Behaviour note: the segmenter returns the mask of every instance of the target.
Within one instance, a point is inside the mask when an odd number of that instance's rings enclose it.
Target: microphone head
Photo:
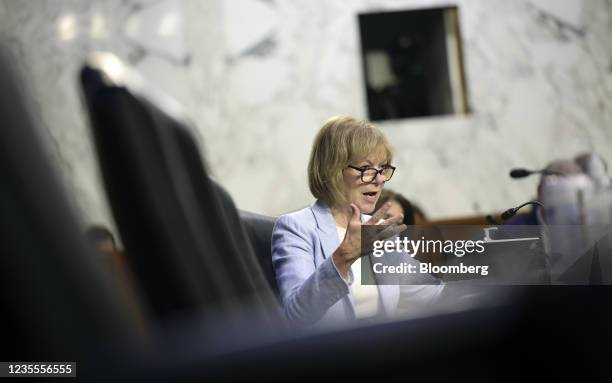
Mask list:
[[[529,170],[520,168],[522,169],[512,169],[509,174],[511,178],[523,178],[528,176],[532,174],[533,172]]]
[[[504,221],[514,216],[518,210],[519,209],[514,208],[510,208],[501,214],[501,217]]]

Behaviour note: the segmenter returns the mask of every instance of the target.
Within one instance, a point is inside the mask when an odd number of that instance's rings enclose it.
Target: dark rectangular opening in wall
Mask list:
[[[367,99],[369,119],[373,121],[452,114],[465,114],[469,112],[465,80],[458,12],[457,7],[439,8],[360,14],[359,19],[362,63]]]

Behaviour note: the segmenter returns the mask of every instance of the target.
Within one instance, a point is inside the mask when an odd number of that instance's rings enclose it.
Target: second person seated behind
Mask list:
[[[272,252],[273,264],[285,312],[290,321],[305,324],[320,322],[331,324],[345,323],[357,319],[371,319],[393,316],[396,312],[399,300],[400,285],[361,285],[361,224],[395,225],[402,222],[403,215],[386,216],[389,204],[385,205],[371,216],[380,197],[384,184],[392,178],[395,168],[392,164],[393,150],[385,134],[377,127],[366,121],[343,116],[332,118],[325,123],[315,138],[308,166],[309,187],[316,200],[312,205],[302,210],[279,217],[275,225],[272,236]],[[406,229],[406,225],[396,225],[389,235],[394,235]],[[432,295],[427,293],[423,299],[427,299]]]

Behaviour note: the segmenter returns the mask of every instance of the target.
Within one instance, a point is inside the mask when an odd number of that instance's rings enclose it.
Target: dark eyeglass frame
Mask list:
[[[390,175],[385,180],[385,182],[389,181],[392,177],[396,169],[397,168],[391,165],[384,165],[381,169],[377,169],[373,167],[357,167],[352,165],[348,165],[347,167],[352,169],[357,170],[360,172],[360,177],[362,182],[366,183],[370,183],[374,181],[378,175],[378,174],[382,174],[383,171],[388,170],[390,169],[391,171]],[[372,177],[373,178],[369,181],[364,180],[364,175],[367,170],[374,170],[377,173]]]

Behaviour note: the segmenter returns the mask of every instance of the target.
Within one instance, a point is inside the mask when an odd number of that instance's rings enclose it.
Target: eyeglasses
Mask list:
[[[361,173],[361,180],[365,183],[369,183],[373,182],[379,173],[385,177],[384,182],[389,181],[392,177],[396,168],[396,167],[389,165],[384,165],[381,169],[377,169],[372,167],[356,167],[348,164],[348,167],[356,170]]]

